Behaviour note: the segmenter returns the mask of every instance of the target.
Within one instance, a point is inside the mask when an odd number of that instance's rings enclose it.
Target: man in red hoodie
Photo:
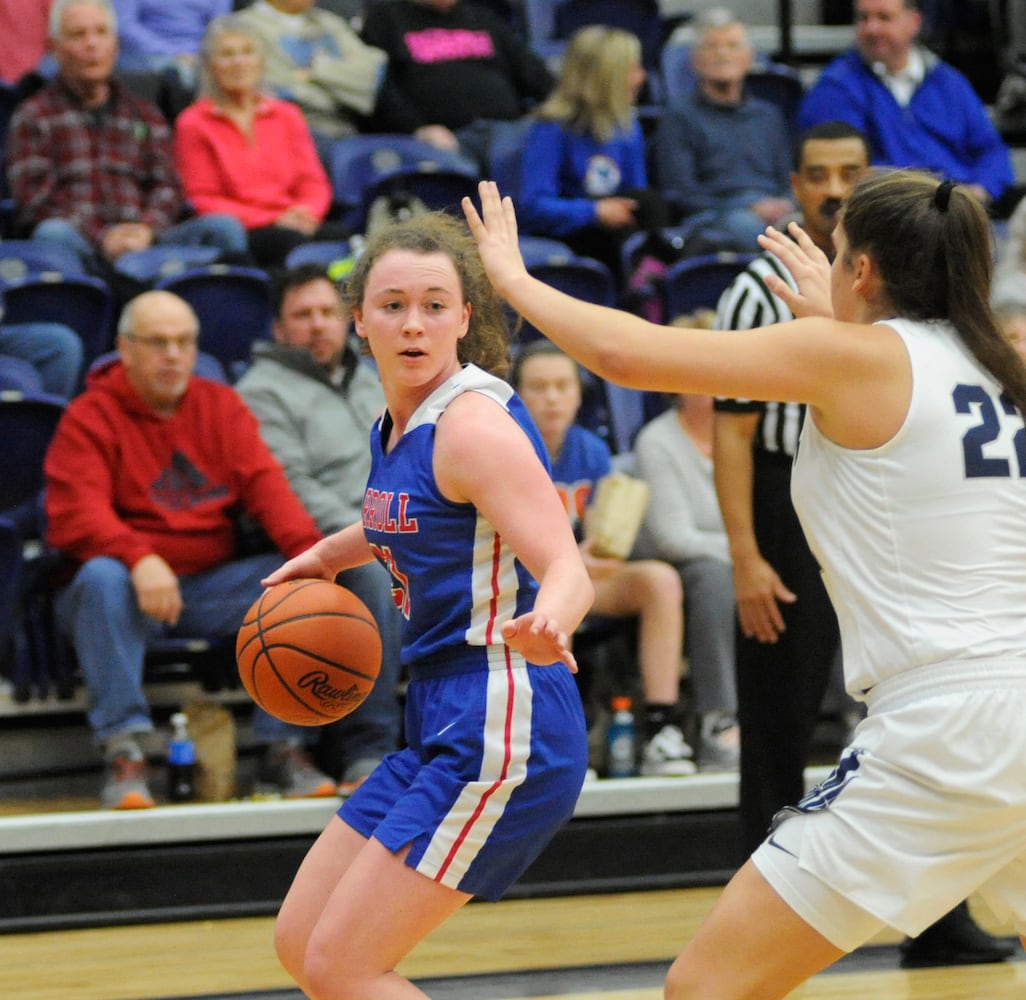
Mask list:
[[[154,728],[142,684],[146,640],[155,633],[213,636],[234,636],[246,610],[260,592],[260,580],[282,562],[318,541],[322,536],[261,438],[257,421],[233,388],[193,375],[197,354],[198,320],[186,302],[167,291],[148,291],[128,303],[120,319],[117,342],[120,358],[89,376],[85,392],[71,402],[59,425],[46,459],[48,541],[79,565],[70,585],[57,596],[58,626],[72,641],[90,696],[89,721],[103,749],[108,769],[101,798],[107,808],[141,808],[155,804],[146,781],[145,759],[136,737]],[[331,795],[336,785],[313,767],[303,749],[301,731],[254,709],[253,737],[266,746],[260,778],[288,796]],[[280,552],[239,558],[237,517],[241,511],[256,519]]]

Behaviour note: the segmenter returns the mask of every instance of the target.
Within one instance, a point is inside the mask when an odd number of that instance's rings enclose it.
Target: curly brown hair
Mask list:
[[[424,254],[442,253],[452,260],[461,283],[464,302],[472,306],[468,333],[458,344],[458,358],[461,363],[471,363],[499,377],[506,377],[510,363],[510,337],[509,316],[504,302],[491,285],[480,259],[475,242],[465,224],[445,212],[431,212],[385,226],[373,235],[341,288],[344,303],[350,312],[362,304],[370,271],[381,257],[391,250],[407,250]]]

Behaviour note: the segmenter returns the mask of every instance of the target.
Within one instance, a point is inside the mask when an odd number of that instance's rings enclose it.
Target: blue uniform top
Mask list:
[[[584,513],[591,499],[595,484],[611,472],[611,453],[609,447],[596,433],[574,423],[569,428],[560,453],[552,465],[552,477],[569,515],[576,534],[581,532]]]
[[[401,440],[388,455],[383,446],[391,431],[391,419],[386,410],[371,433],[372,463],[363,508],[363,527],[374,554],[391,573],[394,600],[403,617],[401,660],[433,672],[444,663],[447,671],[484,668],[478,647],[503,644],[497,625],[532,610],[538,585],[494,528],[471,503],[455,503],[442,496],[432,471],[435,425],[447,406],[464,391],[480,392],[507,410],[527,435],[546,468],[548,463],[543,443],[527,410],[508,384],[470,364],[438,388],[417,408]]]

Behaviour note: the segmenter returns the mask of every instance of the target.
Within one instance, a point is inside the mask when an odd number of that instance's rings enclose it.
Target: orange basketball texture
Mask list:
[[[248,610],[237,636],[236,655],[240,679],[254,701],[272,715],[290,724],[314,726],[334,721],[355,710],[371,690],[380,670],[381,642],[377,624],[365,604],[353,592],[323,579],[291,580],[266,589]]]

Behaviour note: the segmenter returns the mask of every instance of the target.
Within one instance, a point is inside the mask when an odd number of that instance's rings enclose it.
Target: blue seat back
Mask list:
[[[3,303],[3,321],[10,324],[40,322],[61,323],[75,331],[82,342],[85,368],[95,357],[112,347],[115,305],[111,289],[101,280],[91,276],[43,272],[0,283],[0,293]]]
[[[15,511],[20,512],[27,505],[34,507],[44,485],[43,465],[46,453],[66,406],[65,401],[59,397],[41,393],[33,394],[9,390],[0,392],[0,439],[3,443],[4,455],[4,470],[0,478],[0,513],[9,516]]]
[[[258,269],[215,264],[200,268],[188,269],[180,274],[156,280],[154,287],[172,292],[187,301],[197,314],[200,326],[199,350],[215,356],[233,380],[248,363],[254,341],[271,338],[272,316],[269,279],[267,273]]]
[[[350,136],[339,140],[331,146],[329,172],[335,200],[341,211],[340,222],[351,231],[361,231],[365,222],[371,190],[390,175],[398,173],[427,173],[445,170],[474,179],[478,173],[477,165],[459,154],[439,149],[405,134],[380,133]]]
[[[686,258],[673,264],[666,273],[664,284],[665,304],[665,315],[670,321],[679,316],[692,313],[700,308],[715,309],[721,294],[757,255],[753,254],[724,252],[716,254]]]
[[[8,282],[42,273],[79,276],[86,273],[81,258],[73,251],[63,246],[45,241],[25,240],[2,240],[0,244],[0,281]]]

